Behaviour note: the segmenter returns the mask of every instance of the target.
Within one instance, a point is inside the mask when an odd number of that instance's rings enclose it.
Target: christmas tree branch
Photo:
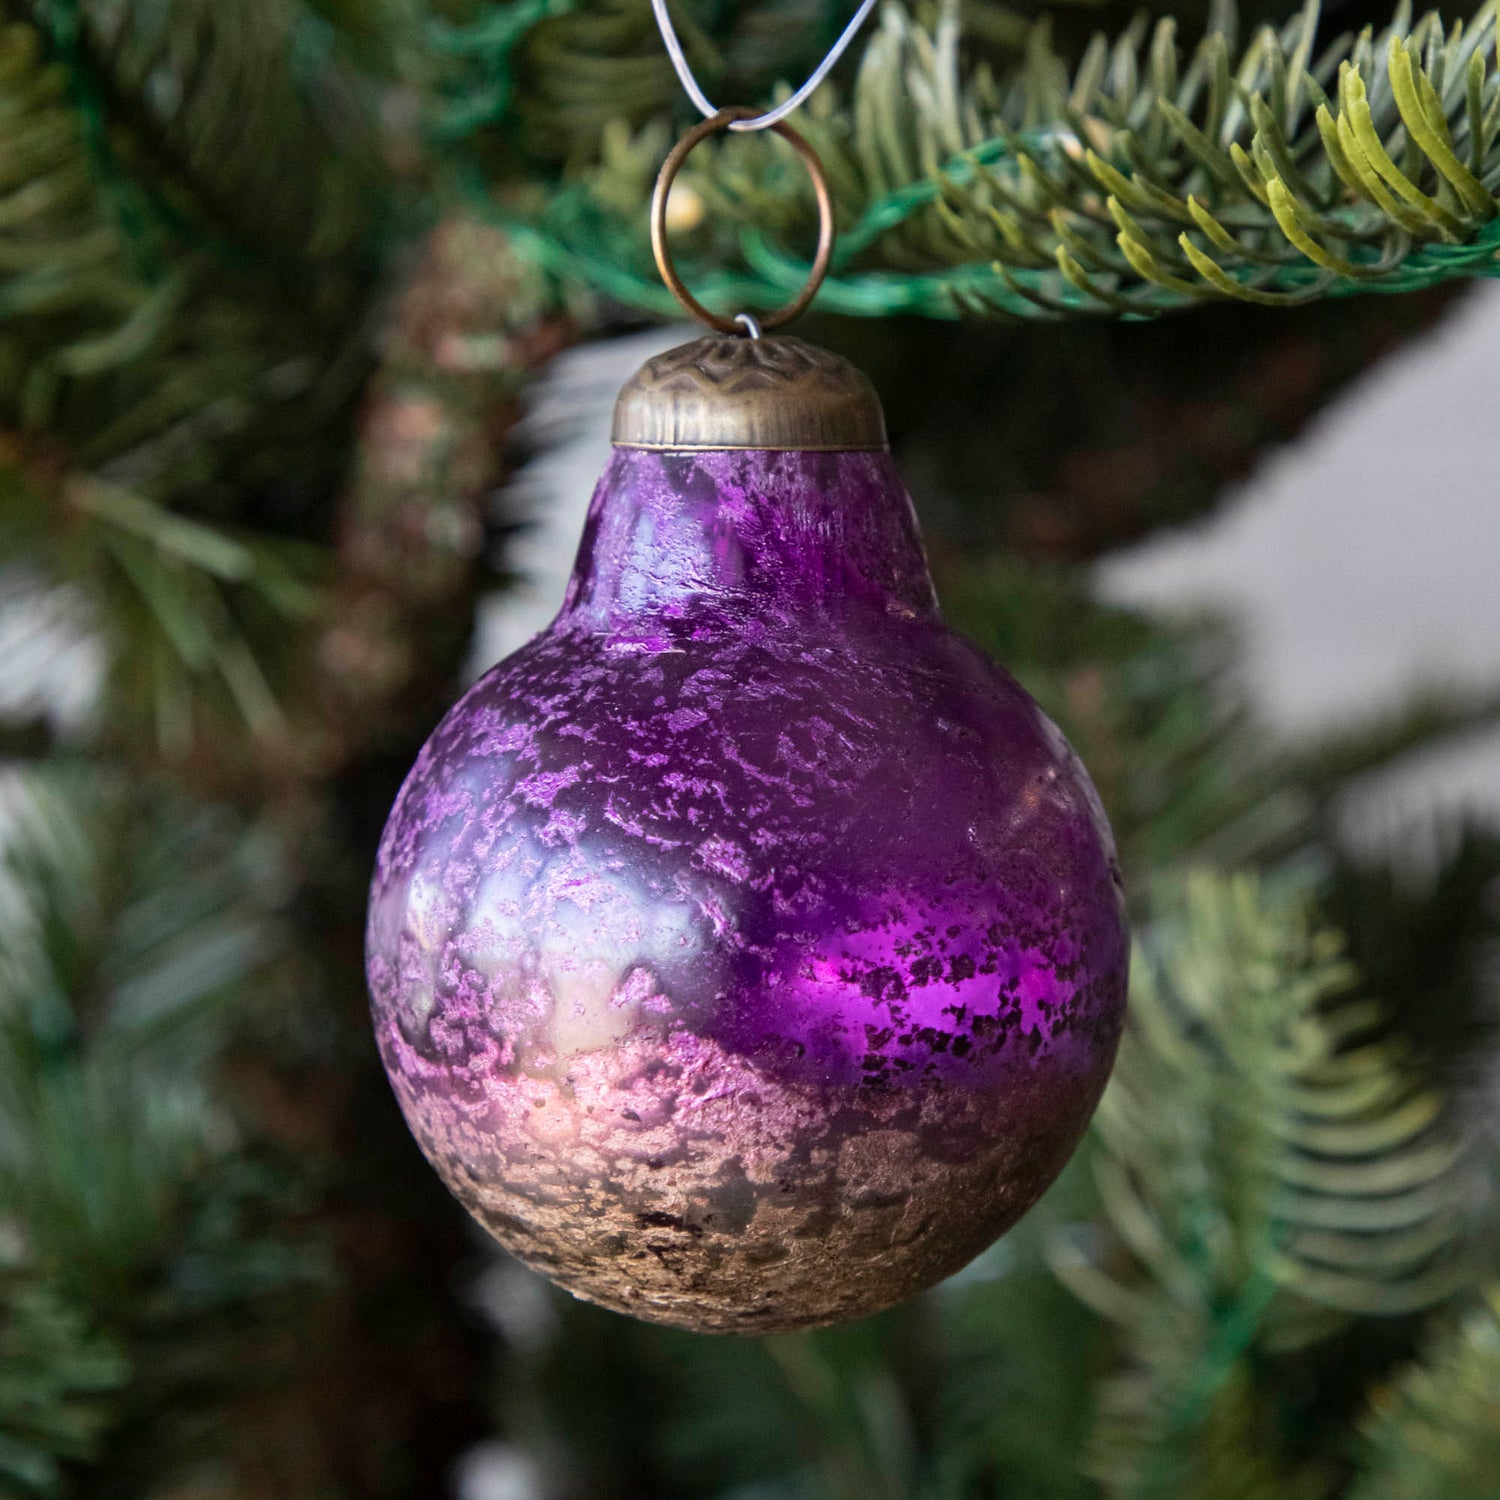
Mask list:
[[[285,1175],[253,1154],[219,1072],[227,1045],[254,1012],[264,1026],[285,941],[276,912],[288,879],[272,839],[224,810],[194,806],[155,783],[80,764],[45,764],[7,773],[0,787],[5,842],[0,867],[0,1204],[5,1232],[0,1251],[0,1492],[30,1497],[64,1494],[64,1462],[91,1459],[148,1392],[206,1417],[205,1392],[264,1377],[265,1315],[312,1276],[316,1259],[286,1230],[291,1210]],[[188,1360],[216,1373],[187,1394]],[[268,1235],[256,1221],[283,1222]]]
[[[1357,993],[1337,935],[1314,928],[1304,902],[1252,881],[1201,876],[1191,882],[1178,917],[1158,920],[1132,982],[1132,1012],[1115,1076],[1097,1114],[1095,1172],[1115,1255],[1062,1238],[1054,1261],[1061,1277],[1098,1315],[1119,1326],[1128,1360],[1101,1396],[1094,1468],[1111,1493],[1124,1496],[1213,1494],[1213,1434],[1234,1419],[1252,1350],[1263,1358],[1325,1338],[1348,1317],[1401,1314],[1432,1305],[1459,1284],[1454,1249],[1462,1234],[1462,1178],[1443,1103],[1388,1034],[1383,1009]],[[1295,1494],[1302,1479],[1276,1472],[1272,1462],[1257,1485],[1233,1493]],[[1121,1252],[1140,1269],[1128,1276],[1115,1269]]]
[[[1282,28],[1263,27],[1240,49],[1231,7],[1219,5],[1200,44],[1181,49],[1171,19],[1134,25],[1111,43],[1098,36],[1073,68],[1055,51],[1044,25],[1033,32],[1023,61],[1004,79],[964,61],[957,5],[946,0],[929,29],[895,3],[887,7],[847,100],[821,99],[802,126],[823,155],[847,220],[823,307],[848,313],[1049,317],[1091,313],[1137,318],[1215,298],[1281,306],[1365,290],[1403,291],[1457,277],[1493,275],[1500,246],[1500,78],[1495,59],[1495,3],[1449,28],[1433,13],[1414,22],[1404,6],[1384,30],[1320,42],[1316,0]],[[696,284],[722,303],[775,299],[799,282],[806,268],[779,243],[808,227],[808,194],[774,144],[742,138],[696,156],[688,183],[710,210],[684,242],[700,254]],[[662,305],[641,258],[638,235],[620,212],[634,183],[630,214],[640,217],[662,133],[606,145],[604,168],[559,191],[537,221],[540,249],[560,269],[641,305]]]
[[[109,667],[100,717],[115,743],[152,743],[181,758],[211,713],[231,727],[226,743],[286,748],[286,668],[328,562],[280,495],[330,489],[343,465],[349,405],[369,362],[363,354],[377,190],[373,121],[325,24],[300,0],[104,4],[97,0],[0,0],[0,560],[27,563],[39,583],[77,599]],[[225,524],[250,495],[250,512],[280,513],[284,529]]]
[[[131,1377],[131,1363],[118,1343],[91,1326],[91,1319],[48,1284],[35,1283],[7,1267],[0,1269],[0,1399],[0,1489],[19,1500],[49,1500],[65,1492],[64,1465],[94,1458],[116,1414],[114,1409]]]
[[[298,88],[292,67],[297,39],[310,20],[300,4],[102,4],[95,0],[0,0],[0,429],[47,434],[50,459],[92,471],[107,465],[155,500],[203,494],[252,449],[279,448],[282,465],[347,395],[357,373],[339,364],[364,310],[376,194],[372,124],[346,96],[336,53],[301,70],[319,81],[317,105]]]
[[[1458,1326],[1429,1339],[1423,1360],[1404,1370],[1393,1386],[1381,1392],[1364,1425],[1363,1472],[1349,1491],[1350,1500],[1479,1500],[1493,1493],[1500,1464],[1500,1287],[1491,1286]]]

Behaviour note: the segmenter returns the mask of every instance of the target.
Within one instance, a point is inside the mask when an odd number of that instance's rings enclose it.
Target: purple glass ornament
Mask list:
[[[1089,1119],[1115,1054],[1125,999],[1127,943],[1111,836],[1090,782],[1060,734],[1014,680],[941,624],[909,501],[890,457],[879,452],[617,450],[596,490],[565,606],[551,627],[486,675],[446,717],[420,755],[386,827],[371,899],[367,963],[379,1046],[408,1124],[451,1190],[509,1250],[577,1295],[644,1318],[706,1331],[765,1332],[833,1322],[879,1310],[953,1273],[1017,1219],[1059,1172]]]

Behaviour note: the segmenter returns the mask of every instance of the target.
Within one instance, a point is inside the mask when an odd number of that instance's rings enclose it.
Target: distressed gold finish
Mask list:
[[[878,451],[887,448],[883,411],[873,387],[864,375],[842,358],[792,337],[760,339],[714,333],[649,359],[622,389],[615,408],[611,441],[620,447],[681,451],[756,449],[792,451]]]
[[[455,1196],[519,1260],[583,1299],[645,1320],[704,1333],[769,1334],[831,1324],[887,1308],[956,1272],[1014,1222],[1055,1177],[1087,1124],[1102,1078],[1015,1074],[1008,1087],[981,1092],[937,1086],[922,1093],[777,1081],[773,1070],[698,1038],[678,1052],[636,1035],[568,1058],[563,1079],[527,1075],[524,1087],[497,1087],[486,1111],[471,1115],[391,1072],[411,1129]]]
[[[705,307],[689,291],[673,265],[667,235],[667,207],[673,181],[691,151],[707,137],[726,129],[733,121],[756,117],[760,111],[747,106],[732,106],[690,128],[673,149],[662,166],[654,191],[650,219],[652,245],[657,267],[668,289],[693,316],[719,332],[732,333],[739,331],[739,320],[718,314]],[[831,191],[818,155],[802,135],[782,121],[768,127],[792,146],[810,173],[819,214],[819,237],[812,265],[801,291],[781,308],[757,318],[761,329],[778,328],[798,316],[810,303],[828,273],[835,235]]]

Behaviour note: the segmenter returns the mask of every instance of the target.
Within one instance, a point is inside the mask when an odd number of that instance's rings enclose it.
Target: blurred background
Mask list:
[[[1375,127],[1447,236],[1387,216],[1363,238],[1397,295],[1352,297],[1365,262],[1330,272],[1263,212],[1274,162],[1326,244],[1339,210],[1315,103],[1356,118],[1336,65],[1384,57],[1386,13],[1369,0],[1311,9],[1097,4],[888,6],[809,112],[855,246],[802,335],[853,357],[880,389],[949,619],[1009,667],[1062,726],[1090,769],[1117,829],[1138,938],[1131,1023],[1107,1100],[1074,1163],[1024,1223],[948,1284],[873,1321],[751,1341],[670,1333],[572,1302],[488,1243],[425,1165],[387,1088],[369,1030],[361,961],[365,892],[386,810],[419,745],[464,684],[547,622],[560,598],[620,383],[649,354],[690,337],[652,283],[643,206],[666,143],[691,120],[641,0],[0,0],[0,1495],[168,1500],[670,1500],[1334,1500],[1500,1498],[1500,1275],[1495,1206],[1500,969],[1500,524],[1492,468],[1500,291],[1465,277],[1495,264],[1488,214],[1423,163],[1390,86],[1371,81]],[[780,301],[810,221],[804,186],[761,140],[696,155],[677,214],[687,266],[716,295]],[[673,13],[712,98],[758,100],[805,76],[846,16],[813,0],[685,0]],[[1412,42],[1486,194],[1500,185],[1494,10],[1459,6]],[[1214,206],[1252,269],[1227,289],[1173,255],[1183,181]],[[1156,97],[1190,106],[1213,142],[1152,135]],[[1101,183],[1155,249],[1119,258]],[[1016,178],[943,177],[948,155],[1018,162]],[[1104,176],[1067,186],[1082,141],[1105,155]]]

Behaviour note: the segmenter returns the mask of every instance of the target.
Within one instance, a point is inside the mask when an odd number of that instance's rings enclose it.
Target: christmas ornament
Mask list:
[[[1123,1015],[1127,947],[1112,839],[1088,778],[1059,733],[1015,681],[942,625],[908,496],[886,448],[883,416],[870,384],[844,361],[792,338],[749,336],[691,301],[665,253],[665,199],[673,173],[697,139],[747,112],[725,111],[686,136],[662,171],[652,223],[666,281],[718,331],[649,361],[618,398],[613,455],[595,493],[565,604],[552,626],[485,676],[451,711],[420,754],[387,825],[370,901],[368,967],[377,1037],[397,1096],[418,1141],[453,1192],[509,1250],[577,1295],[650,1320],[706,1331],[769,1332],[832,1322],[884,1308],[954,1272],[1015,1221],[1051,1181],[1074,1147],[1106,1081]],[[831,250],[831,210],[812,151],[778,123],[815,172],[823,221],[814,287]]]

